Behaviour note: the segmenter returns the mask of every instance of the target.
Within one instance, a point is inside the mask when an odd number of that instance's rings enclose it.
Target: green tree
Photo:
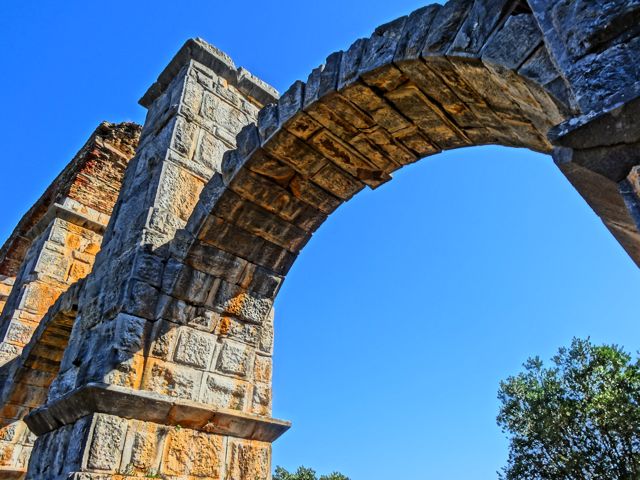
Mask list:
[[[500,474],[500,478],[510,480],[640,480],[640,360],[634,360],[618,346],[595,346],[588,340],[574,339],[569,348],[561,348],[552,361],[554,365],[546,369],[539,358],[532,358],[525,363],[523,372],[501,383],[499,394],[501,405],[498,423],[510,438],[510,451],[507,465]]]
[[[328,475],[323,475],[318,478],[316,472],[312,469],[301,466],[294,474],[281,467],[276,467],[273,477],[273,480],[349,480],[349,478],[339,473],[335,472]]]

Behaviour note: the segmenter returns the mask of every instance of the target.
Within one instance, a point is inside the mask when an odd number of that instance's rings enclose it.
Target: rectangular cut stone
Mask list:
[[[429,30],[436,15],[442,6],[438,4],[433,4],[419,9],[411,13],[406,21],[402,35],[399,41],[395,55],[395,61],[400,62],[406,60],[411,60],[418,59],[424,47]]]
[[[303,201],[312,205],[325,214],[331,214],[342,202],[339,198],[300,176],[296,176],[291,181],[289,186],[292,192],[295,196]]]
[[[367,43],[367,39],[358,39],[351,45],[347,51],[342,54],[341,61],[340,72],[338,82],[338,89],[340,90],[349,85],[357,81],[359,77],[359,68],[363,53]]]
[[[336,90],[339,76],[340,65],[343,51],[333,53],[328,56],[322,69],[320,76],[320,81],[317,94],[318,98],[322,98]]]
[[[286,129],[294,135],[302,140],[306,140],[323,127],[307,113],[301,111],[293,117],[290,120],[287,124]]]
[[[234,191],[244,198],[254,203],[303,229],[308,232],[315,230],[326,217],[319,210],[297,198],[286,189],[262,176],[253,173],[247,170],[241,170],[230,186]]]
[[[361,59],[359,69],[361,73],[367,72],[388,64],[392,62],[406,22],[408,17],[401,17],[387,24],[381,26],[377,28],[372,36],[368,40]]]
[[[530,56],[520,68],[518,72],[521,75],[541,85],[545,85],[559,77],[559,74],[549,55],[548,51],[544,45],[542,45]]]
[[[397,156],[393,158],[397,158],[402,159],[403,164],[410,164],[421,158],[440,152],[442,149],[436,146],[424,135],[420,131],[417,127],[413,126],[406,129],[399,131],[394,134],[394,139],[404,146],[407,151],[412,152],[408,155],[401,157]]]
[[[269,154],[282,161],[304,175],[312,175],[322,168],[326,161],[320,154],[316,152],[299,139],[285,130],[280,130],[274,137],[265,148]]]
[[[511,69],[518,69],[524,62],[543,41],[541,32],[532,14],[511,15],[504,25],[483,48],[482,53],[483,62],[490,62]]]
[[[241,378],[247,377],[253,356],[253,350],[245,344],[228,341],[224,341],[221,346],[219,354],[217,359],[216,370],[223,374],[235,376]]]
[[[354,83],[340,93],[345,97],[345,98],[365,112],[369,114],[375,122],[367,127],[368,128],[377,125],[384,128],[392,133],[408,127],[413,124],[383,98],[366,85],[362,83]]]
[[[202,373],[191,368],[179,365],[169,362],[164,362],[154,359],[150,359],[147,363],[142,387],[143,389],[174,397],[190,400],[194,400],[198,397],[199,389],[202,377]]]
[[[409,85],[395,91],[387,94],[387,98],[396,105],[396,107],[408,117],[412,119],[417,126],[434,142],[441,148],[452,148],[469,144],[470,143],[461,131],[451,123],[425,95],[414,85]]]
[[[239,279],[247,264],[246,260],[240,258],[217,248],[198,242],[190,250],[186,260],[189,265],[210,275],[222,278],[231,282],[235,282]]]
[[[327,158],[340,168],[358,179],[363,171],[367,171],[376,170],[375,166],[371,164],[357,152],[326,130],[322,130],[308,141]]]
[[[248,384],[242,381],[217,374],[205,374],[200,396],[200,401],[207,404],[220,408],[227,408],[235,410],[243,410],[248,404],[247,396],[249,391]]]
[[[211,334],[197,331],[183,326],[180,330],[175,356],[175,361],[180,364],[189,365],[202,369],[206,369],[209,365],[216,345],[216,337]]]
[[[161,473],[173,476],[186,476],[201,477],[211,479],[222,479],[221,472],[223,467],[226,442],[225,437],[182,428],[174,428],[169,430],[166,449],[162,461]]]
[[[226,313],[233,315],[243,320],[253,323],[262,324],[268,315],[273,305],[273,299],[261,297],[254,293],[246,291],[239,286],[223,282],[216,297],[216,306],[221,309]]]
[[[268,178],[283,186],[286,186],[296,174],[295,170],[284,162],[269,156],[262,150],[257,150],[246,163],[246,167],[253,172],[259,174]]]
[[[223,197],[218,201],[212,213],[268,241],[294,252],[299,251],[309,239],[308,233],[294,225],[287,222],[271,212],[243,199],[231,191],[227,191]]]
[[[271,448],[270,444],[261,442],[251,441],[230,440],[227,455],[228,475],[227,480],[247,480],[264,479],[269,478],[271,467]]]
[[[462,128],[475,127],[482,125],[482,121],[477,117],[469,106],[464,102],[445,84],[441,78],[437,75],[425,64],[421,62],[407,62],[399,65],[399,66],[408,77],[427,95],[435,100],[446,112],[453,121]]]
[[[334,94],[323,98],[322,102],[319,102],[307,110],[308,114],[312,117],[319,123],[338,136],[347,139],[363,130],[371,127],[375,125],[374,121],[367,115],[348,101],[342,95]]]
[[[295,254],[229,223],[217,217],[210,216],[202,229],[200,238],[207,243],[223,250],[269,269],[279,274],[284,274],[291,266],[295,258]]]
[[[304,83],[300,81],[296,81],[278,100],[279,120],[279,124],[282,128],[289,120],[291,118],[302,109],[304,90]]]
[[[364,184],[333,164],[329,163],[313,177],[313,182],[340,199],[345,200],[349,199],[364,188]]]
[[[448,51],[450,55],[460,54],[465,55],[473,55],[478,54],[495,28],[508,9],[512,4],[512,0],[483,0],[481,1],[475,1],[467,16]]]
[[[473,4],[473,0],[450,0],[444,4],[442,8],[437,13],[431,24],[430,30],[421,55],[426,55],[444,53],[453,41],[457,33],[469,10]]]
[[[127,420],[110,415],[99,414],[94,417],[91,434],[91,444],[87,461],[87,468],[109,472],[115,472],[120,464],[120,456],[127,429]]]

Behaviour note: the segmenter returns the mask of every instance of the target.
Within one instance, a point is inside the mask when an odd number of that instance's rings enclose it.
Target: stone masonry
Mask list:
[[[65,178],[30,211],[0,253],[0,301],[5,303],[1,317],[0,418],[0,478],[101,480],[139,478],[242,480],[270,479],[272,443],[290,427],[288,422],[272,418],[271,383],[275,297],[296,257],[329,215],[363,189],[380,187],[401,167],[448,149],[489,144],[528,148],[550,156],[636,263],[640,265],[640,99],[640,3],[635,0],[451,0],[444,5],[431,5],[377,28],[371,36],[333,54],[303,82],[297,81],[282,96],[203,40],[188,40],[140,102],[149,111],[140,137],[134,125],[101,125],[78,158],[96,150],[89,171],[74,159]]]

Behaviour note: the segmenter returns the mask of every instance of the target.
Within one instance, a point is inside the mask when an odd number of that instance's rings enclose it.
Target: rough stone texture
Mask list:
[[[86,143],[35,204],[24,216],[9,238],[0,250],[0,275],[7,277],[16,276],[34,237],[31,231],[42,219],[56,203],[63,204],[69,209],[88,217],[87,220],[106,225],[115,204],[127,163],[134,153],[141,128],[133,123],[112,124],[104,121],[95,131]]]
[[[67,292],[57,301],[73,305],[46,313],[33,335],[23,328],[6,329],[16,350],[24,347],[22,354],[2,371],[5,430],[0,432],[0,446],[10,463],[25,462],[30,450],[22,419],[37,435],[27,478],[103,479],[163,475],[167,478],[269,479],[270,445],[289,425],[271,418],[274,301],[290,267],[314,233],[337,207],[365,188],[379,188],[401,167],[447,149],[488,144],[522,147],[554,155],[557,164],[635,261],[640,261],[640,236],[638,91],[626,88],[638,79],[637,62],[630,62],[637,46],[635,1],[560,1],[453,0],[442,6],[428,6],[384,25],[343,52],[335,52],[303,82],[297,82],[282,96],[202,40],[189,40],[140,102],[149,109],[135,158],[130,162],[99,252],[75,299]],[[2,283],[24,283],[18,271],[32,271],[64,283],[73,269],[70,262],[84,252],[82,240],[70,249],[49,248],[50,233],[35,240],[14,274],[2,277]],[[57,293],[36,293],[29,300],[50,307]],[[61,219],[56,218],[56,239],[64,238]],[[10,295],[3,316],[14,307]]]
[[[640,3],[636,0],[528,0],[540,26],[555,63],[558,65],[569,82],[581,109],[586,112],[599,110],[615,103],[615,98],[626,91],[635,89],[640,71],[637,59],[640,54]]]

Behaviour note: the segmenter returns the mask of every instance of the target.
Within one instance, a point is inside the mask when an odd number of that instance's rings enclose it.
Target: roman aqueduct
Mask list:
[[[169,479],[270,479],[271,445],[290,425],[271,417],[271,382],[274,298],[298,254],[332,212],[366,187],[375,188],[390,180],[396,169],[443,150],[489,144],[527,148],[552,155],[560,169],[636,263],[640,265],[640,1],[633,0],[450,0],[448,4],[427,6],[376,29],[371,36],[333,54],[303,82],[296,82],[282,95],[202,40],[188,40],[140,101],[148,110],[145,126],[103,123],[18,225],[0,252],[0,373],[1,383],[0,478],[96,480],[160,475]]]

